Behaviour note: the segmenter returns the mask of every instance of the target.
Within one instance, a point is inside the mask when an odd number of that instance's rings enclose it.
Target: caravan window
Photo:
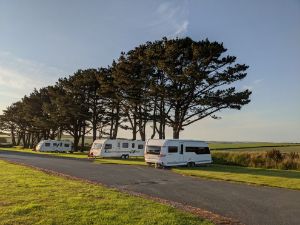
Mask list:
[[[178,147],[176,146],[169,146],[168,149],[168,153],[177,153],[178,151]]]
[[[69,147],[69,144],[64,144],[64,147]]]
[[[112,149],[112,144],[105,144],[105,147],[103,148],[108,149]]]
[[[92,147],[92,149],[101,149],[102,145],[101,143],[94,143]],[[66,147],[67,147],[67,146],[66,145]]]
[[[132,148],[135,148],[135,143],[132,143]]]
[[[144,145],[140,144],[138,145],[138,149],[143,149],[144,147]]]
[[[53,143],[53,146],[57,146],[57,143]]]
[[[197,154],[210,154],[210,151],[208,147],[186,147],[186,152],[193,152]]]
[[[147,146],[146,153],[148,154],[159,155],[161,150],[161,147],[159,146]]]
[[[45,147],[50,147],[50,143],[45,143]]]
[[[127,143],[122,143],[122,148],[128,148],[129,146],[129,144]]]

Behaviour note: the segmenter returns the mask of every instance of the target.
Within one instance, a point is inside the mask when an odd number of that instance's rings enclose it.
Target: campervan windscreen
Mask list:
[[[101,143],[94,143],[92,147],[92,149],[101,149],[102,145]]]
[[[159,155],[161,150],[161,147],[159,146],[147,146],[146,153],[148,154]]]

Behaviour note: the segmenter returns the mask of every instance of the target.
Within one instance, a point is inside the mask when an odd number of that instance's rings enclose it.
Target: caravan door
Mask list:
[[[185,164],[185,159],[184,154],[185,156],[184,152],[185,154],[185,146],[184,142],[179,142],[179,154],[178,163],[183,164],[181,163]]]

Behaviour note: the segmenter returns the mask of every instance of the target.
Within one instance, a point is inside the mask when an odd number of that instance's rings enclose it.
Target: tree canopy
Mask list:
[[[146,140],[146,130],[147,124],[152,130],[150,137],[166,138],[165,130],[168,125],[173,131],[173,138],[179,138],[180,132],[190,125],[206,117],[219,118],[218,112],[224,109],[239,109],[250,102],[251,90],[238,90],[235,84],[246,77],[248,65],[236,63],[236,57],[227,55],[223,43],[211,42],[209,40],[195,41],[190,38],[186,38],[164,39],[143,44],[126,53],[122,52],[118,60],[113,61],[111,66],[104,68],[79,70],[69,77],[59,79],[56,84],[34,91],[6,109],[0,117],[0,130],[10,134],[14,145],[22,144],[26,147],[32,147],[42,139],[49,139],[60,138],[63,133],[69,133],[74,139],[74,149],[78,149],[80,139],[82,148],[84,144],[84,138],[86,134],[92,134],[94,140],[101,137],[117,138],[119,129],[131,130],[133,139],[137,139],[138,133],[142,140]]]

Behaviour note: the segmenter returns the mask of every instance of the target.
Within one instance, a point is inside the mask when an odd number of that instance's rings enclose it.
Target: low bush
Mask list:
[[[264,152],[212,152],[213,160],[215,164],[232,165],[242,166],[249,167],[268,168],[273,169],[279,169],[290,170],[288,169],[296,170],[300,170],[300,158],[299,154],[295,152],[287,153],[283,153],[278,150],[274,149],[272,151]]]

